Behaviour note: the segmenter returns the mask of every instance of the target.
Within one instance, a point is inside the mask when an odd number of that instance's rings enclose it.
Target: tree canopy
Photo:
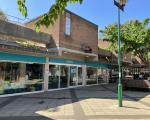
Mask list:
[[[134,20],[127,21],[123,24],[121,24],[121,38],[120,36],[121,44],[121,51],[126,53],[130,52],[139,57],[145,62],[146,62],[150,61],[150,27],[148,26],[149,24],[150,18],[148,18],[142,21],[136,20]],[[106,29],[99,31],[103,33],[105,39],[109,41],[111,43],[110,48],[110,50],[117,50],[118,32],[118,28],[116,23],[114,24],[109,25],[105,28]]]

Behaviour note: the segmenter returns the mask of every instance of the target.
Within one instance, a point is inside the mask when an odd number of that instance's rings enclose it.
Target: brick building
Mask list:
[[[98,61],[98,26],[91,22],[67,10],[66,10],[64,14],[59,16],[59,17],[53,26],[46,28],[42,26],[40,34],[34,31],[36,21],[39,20],[41,16],[34,19],[28,22],[21,26],[3,21],[0,21],[0,43],[1,47],[0,58],[0,92],[1,96],[16,94],[29,93],[38,92],[57,89],[64,88],[74,87],[97,84],[108,83],[110,63],[102,63]]]
[[[121,63],[122,73],[122,77],[125,78],[125,79],[129,77],[130,78],[138,79],[140,73],[146,74],[149,74],[149,69],[147,65],[146,67],[146,63],[142,62],[142,60],[138,57],[134,55],[133,55],[130,53],[121,53]],[[113,76],[113,74],[118,74],[117,69],[118,69],[118,65],[117,61],[118,59],[118,55],[117,53],[108,51],[109,48],[111,44],[106,40],[105,39],[103,40],[99,40],[98,47],[99,45],[99,61],[104,63],[110,63],[111,65],[111,71],[114,71],[110,74]],[[147,75],[146,75],[145,79],[147,79]]]

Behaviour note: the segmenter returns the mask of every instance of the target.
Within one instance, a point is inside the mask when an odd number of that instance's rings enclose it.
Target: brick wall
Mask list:
[[[47,29],[45,26],[41,26],[40,30],[42,31],[40,32],[44,32],[49,34],[52,35],[53,40],[51,42],[49,45],[49,48],[56,48],[56,46],[59,46],[59,32],[60,26],[59,28],[60,23],[60,19],[59,18],[55,21],[54,25],[50,25]],[[26,27],[33,29],[35,29],[35,25],[36,23],[40,18],[41,17],[38,18],[33,20],[25,24]]]
[[[98,44],[99,48],[103,49],[107,49],[105,50],[109,49],[110,45],[111,45],[110,42],[101,40],[100,39]],[[125,62],[132,62],[132,60],[131,55],[132,57],[131,53],[121,53],[121,60]],[[114,52],[112,54],[112,61],[115,61],[117,64],[117,60],[118,54]],[[99,54],[102,54],[100,52],[102,51],[99,51]]]
[[[92,48],[93,52],[97,54],[98,50],[98,46],[97,48],[98,42],[98,26],[90,22],[89,22],[83,18],[79,17],[81,16],[76,15],[73,13],[69,12],[71,15],[71,36],[66,36],[65,33],[65,17],[66,11],[63,16],[62,14],[57,20],[53,26],[49,26],[48,28],[42,27],[41,26],[41,31],[44,32],[51,34],[54,40],[53,41],[50,45],[49,47],[52,48],[56,48],[54,47],[58,46],[70,49],[77,50],[81,51],[81,47],[82,47],[84,43],[84,45],[89,46]],[[40,17],[30,22],[25,24],[26,26],[26,27],[30,28],[35,29],[35,24]]]
[[[65,33],[65,22],[66,14],[65,16],[66,12],[62,17],[61,15],[60,22],[60,45],[61,47],[65,47],[71,49],[80,50],[81,52],[81,48],[83,45],[90,46],[92,49],[93,53],[96,53],[97,55],[98,50],[98,46],[97,48],[98,42],[98,27],[96,25],[89,22],[79,16],[76,15],[72,13],[70,13],[71,23],[71,34],[70,36],[66,36]]]

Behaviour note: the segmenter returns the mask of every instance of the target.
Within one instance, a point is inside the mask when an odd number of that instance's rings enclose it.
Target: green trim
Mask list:
[[[49,62],[54,63],[66,64],[79,65],[86,65],[88,67],[102,68],[110,68],[111,66],[111,64],[103,64],[95,62],[90,62],[80,61],[68,59],[58,58],[49,58]]]
[[[110,68],[111,66],[111,64],[104,64],[96,62],[86,62],[86,65],[89,67],[102,68]]]
[[[23,55],[14,53],[6,52],[0,52],[0,62],[2,60],[6,61],[4,60],[9,61],[13,61],[22,62],[26,62],[39,63],[44,64],[46,60],[46,58],[44,57],[37,56]]]
[[[82,61],[73,60],[69,59],[59,58],[49,58],[49,62],[56,63],[68,64],[79,65],[84,65],[84,62]]]

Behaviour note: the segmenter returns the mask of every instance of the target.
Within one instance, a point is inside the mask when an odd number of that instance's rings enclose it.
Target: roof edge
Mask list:
[[[78,17],[91,24],[97,27],[98,27],[98,25],[84,18],[79,15],[78,15],[75,13],[67,9],[65,9],[65,12],[67,12],[74,15]],[[23,24],[25,24],[25,25],[39,19],[41,17],[48,13],[48,12],[43,14],[39,16],[38,16],[35,18],[34,18],[29,21]]]

